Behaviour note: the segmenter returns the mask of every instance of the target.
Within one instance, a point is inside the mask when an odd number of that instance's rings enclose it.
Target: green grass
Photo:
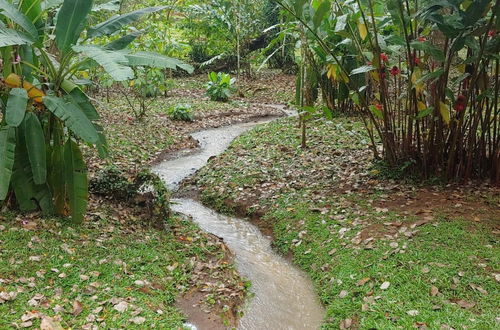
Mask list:
[[[409,329],[424,325],[431,329],[438,329],[445,324],[454,328],[491,329],[500,327],[497,320],[500,295],[494,274],[499,273],[500,251],[497,234],[485,222],[477,223],[435,211],[433,221],[413,229],[408,226],[418,220],[412,216],[377,210],[372,203],[392,192],[375,188],[382,178],[373,171],[371,158],[366,154],[368,140],[360,123],[347,118],[336,118],[332,123],[317,119],[310,124],[308,149],[300,150],[299,131],[294,120],[288,119],[262,126],[238,138],[227,152],[209,163],[196,177],[197,183],[202,189],[202,198],[204,202],[226,212],[235,211],[226,204],[226,200],[251,201],[266,215],[262,218],[274,228],[274,247],[283,254],[292,256],[295,263],[309,274],[313,281],[322,303],[326,306],[325,329],[337,329],[343,320],[350,319],[361,329]],[[373,223],[382,228],[368,236],[374,238],[372,243],[361,243],[357,235]],[[387,229],[393,222],[404,222],[408,228],[399,233]],[[402,186],[404,191],[412,196],[414,186]],[[356,184],[364,183],[368,186],[356,191]],[[391,283],[387,289],[379,288],[385,282]],[[498,200],[491,196],[485,201],[493,203]],[[356,285],[362,279],[367,279],[363,285]]]
[[[191,222],[178,219],[171,219],[175,233],[134,227],[121,228],[122,224],[109,221],[103,211],[95,215],[98,219],[80,226],[71,226],[58,219],[37,220],[38,228],[31,230],[24,229],[27,225],[21,225],[22,215],[15,218],[11,213],[0,223],[4,226],[0,232],[0,292],[18,292],[17,297],[0,305],[0,329],[10,328],[15,323],[20,324],[22,315],[29,311],[35,311],[51,317],[58,315],[62,318],[61,325],[65,328],[80,328],[86,324],[98,324],[104,328],[149,328],[155,326],[162,329],[172,329],[182,327],[183,316],[173,305],[177,296],[191,285],[189,281],[193,265],[191,261],[201,262],[210,257],[223,258],[223,253],[217,245],[209,242]],[[118,300],[128,302],[128,308],[123,314],[113,308]],[[81,314],[72,315],[74,301],[79,301],[82,306]],[[144,323],[137,325],[129,321],[134,317],[145,317]],[[33,319],[33,326],[40,326],[40,319]],[[30,300],[37,295],[41,298],[30,304]],[[100,307],[102,311],[95,313],[95,309]],[[53,309],[64,308],[58,313]],[[143,283],[135,281],[142,281],[147,284],[141,289]]]

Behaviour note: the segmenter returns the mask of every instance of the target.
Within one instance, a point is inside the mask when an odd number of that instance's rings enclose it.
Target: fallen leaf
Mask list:
[[[361,279],[356,283],[357,286],[361,286],[367,283],[370,279],[369,277]]]
[[[73,303],[72,308],[72,315],[74,316],[78,316],[83,310],[83,305],[77,300],[76,299]]]
[[[136,316],[138,317],[131,318],[129,321],[135,324],[142,324],[146,321],[145,317],[140,317]]]
[[[349,329],[352,325],[352,319],[348,318],[343,320],[340,322],[340,329]]]
[[[60,323],[53,318],[44,316],[42,319],[40,326],[40,330],[64,330]]]
[[[31,327],[34,324],[30,321],[26,321],[28,322],[22,322],[20,325],[20,327],[25,328]]]
[[[128,307],[128,303],[124,301],[119,302],[121,303],[116,304],[113,308],[117,311],[121,313],[123,313]]]
[[[430,293],[430,295],[434,297],[435,296],[439,293],[439,289],[435,286],[431,286]]]
[[[386,282],[388,281],[385,282],[384,281],[380,287],[380,289],[385,290],[390,286],[390,282]]]
[[[411,316],[415,316],[419,315],[419,311],[417,310],[411,310],[407,311],[407,314]]]
[[[468,302],[464,300],[460,299],[461,300],[456,301],[456,304],[465,309],[468,309],[473,308],[476,304],[473,302]]]
[[[348,291],[344,290],[342,290],[339,295],[339,298],[344,298],[348,295]]]

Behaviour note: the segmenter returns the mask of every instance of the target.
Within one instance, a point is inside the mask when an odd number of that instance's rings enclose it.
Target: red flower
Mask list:
[[[414,60],[414,64],[417,65],[421,63],[421,61],[419,57],[415,56],[413,60]]]
[[[383,106],[381,104],[377,103],[376,105],[375,103],[375,107],[379,110],[382,111],[383,110]]]
[[[426,42],[427,41],[426,37],[421,36],[416,39],[420,42]]]
[[[380,56],[380,60],[384,62],[388,62],[389,60],[388,56],[384,53],[381,53]]]
[[[463,95],[459,95],[456,100],[453,107],[455,111],[456,110],[458,112],[464,111],[466,106],[466,97]]]
[[[390,74],[394,76],[396,76],[400,74],[400,70],[397,66],[393,66],[391,70],[390,69]]]
[[[490,37],[494,37],[497,31],[495,29],[491,29],[493,30],[488,31],[488,36]]]

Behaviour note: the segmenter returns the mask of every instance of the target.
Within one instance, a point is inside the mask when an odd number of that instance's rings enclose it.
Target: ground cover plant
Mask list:
[[[498,190],[492,187],[471,188],[444,188],[440,186],[418,185],[385,179],[380,169],[373,166],[373,156],[366,147],[370,141],[360,121],[347,118],[336,118],[332,123],[317,118],[310,129],[309,148],[300,148],[300,133],[291,119],[260,127],[236,140],[227,152],[200,171],[194,180],[201,190],[200,198],[207,204],[225,212],[236,213],[254,220],[262,230],[274,236],[274,246],[285,255],[291,255],[294,261],[312,277],[319,296],[327,311],[324,328],[460,328],[495,328],[498,324],[496,312],[499,295],[498,240],[499,203]]]

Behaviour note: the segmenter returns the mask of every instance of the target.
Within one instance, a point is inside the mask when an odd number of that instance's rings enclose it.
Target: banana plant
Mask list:
[[[99,115],[93,104],[74,79],[76,73],[90,67],[100,66],[116,81],[133,79],[133,67],[144,66],[159,68],[180,69],[192,72],[192,67],[176,59],[149,52],[132,52],[126,48],[139,34],[122,35],[123,28],[150,13],[161,11],[166,7],[151,7],[112,17],[108,20],[93,26],[89,26],[89,15],[93,8],[93,0],[34,0],[12,1],[0,0],[0,55],[2,59],[0,93],[2,115],[0,125],[0,200],[8,206],[16,206],[22,211],[40,210],[45,213],[71,216],[72,221],[77,223],[83,221],[88,202],[88,181],[86,164],[81,151],[81,145],[96,147],[101,157],[107,157],[107,145],[103,130],[98,124]],[[113,41],[105,45],[98,45],[98,39],[104,36],[112,37]]]

